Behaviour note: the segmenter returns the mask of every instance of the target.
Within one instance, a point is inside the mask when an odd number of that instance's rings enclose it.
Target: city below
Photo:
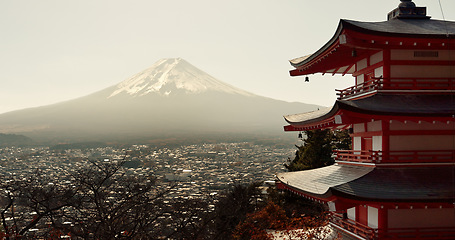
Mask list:
[[[255,182],[273,183],[276,173],[287,171],[283,165],[288,157],[292,157],[295,152],[294,146],[284,147],[269,146],[246,142],[240,143],[229,143],[201,144],[177,147],[151,147],[147,145],[133,145],[129,148],[104,147],[79,149],[52,147],[6,147],[0,148],[0,171],[4,178],[13,180],[20,179],[34,174],[38,171],[46,174],[48,178],[56,180],[52,184],[65,184],[65,179],[61,179],[65,172],[91,164],[90,162],[117,162],[126,159],[125,166],[131,174],[144,175],[154,175],[163,186],[176,185],[167,197],[182,197],[186,198],[197,197],[204,197],[217,194],[221,191],[234,184],[247,184]]]

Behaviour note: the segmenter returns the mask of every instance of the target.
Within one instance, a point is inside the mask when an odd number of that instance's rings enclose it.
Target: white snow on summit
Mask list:
[[[197,68],[180,58],[172,58],[170,59],[164,59],[160,60],[147,69],[120,83],[116,85],[116,89],[109,97],[109,98],[121,93],[125,93],[134,96],[142,96],[151,93],[156,93],[167,96],[173,94],[173,90],[183,90],[187,93],[201,93],[207,91],[216,91],[234,94],[239,94],[247,96],[254,96],[252,94],[240,89],[234,87],[218,80]]]

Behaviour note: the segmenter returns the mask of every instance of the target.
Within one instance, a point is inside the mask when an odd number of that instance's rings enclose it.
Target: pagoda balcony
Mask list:
[[[366,239],[399,239],[403,238],[408,239],[455,239],[455,228],[448,227],[432,228],[399,228],[379,229],[370,227],[353,220],[347,218],[346,213],[334,212],[330,212],[329,220],[332,226],[343,229],[343,230]]]
[[[389,79],[379,78],[375,78],[373,79],[342,90],[336,90],[337,92],[338,99],[343,99],[365,95],[379,91],[445,91],[455,88],[455,78],[433,78],[429,79],[413,78],[393,78]]]
[[[425,150],[413,151],[391,151],[387,152],[377,151],[341,150],[334,150],[334,160],[339,161],[360,163],[381,164],[394,164],[413,163],[453,163],[455,156],[455,151],[451,150],[431,150],[423,151]]]
[[[366,239],[377,239],[377,229],[372,228],[368,226],[362,224],[356,221],[347,218],[346,213],[333,212],[329,212],[329,220],[332,226],[337,227],[335,228],[340,228],[351,233],[355,235],[360,236]]]
[[[380,151],[369,151],[349,150],[334,150],[334,159],[337,161],[358,162],[356,163],[374,163],[372,164],[380,163],[382,159],[382,152]]]

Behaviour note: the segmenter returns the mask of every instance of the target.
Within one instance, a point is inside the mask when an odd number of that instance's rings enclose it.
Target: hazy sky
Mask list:
[[[362,0],[326,1],[304,0],[232,0],[228,1],[206,0],[137,0],[131,1],[121,0],[24,0],[18,1],[0,0],[0,113],[25,108],[45,105],[84,96],[118,83],[151,65],[159,59],[180,57],[220,80],[256,94],[282,100],[317,104],[331,106],[335,100],[335,88],[341,89],[353,85],[352,76],[315,75],[310,77],[310,83],[304,83],[303,77],[291,78],[288,71],[293,69],[287,60],[312,53],[317,50],[333,36],[340,18],[367,21],[385,21],[387,13],[398,6],[399,0],[366,1]],[[443,19],[438,0],[413,0],[419,6],[426,6],[429,15],[436,19]],[[455,20],[455,0],[440,0],[446,20]]]

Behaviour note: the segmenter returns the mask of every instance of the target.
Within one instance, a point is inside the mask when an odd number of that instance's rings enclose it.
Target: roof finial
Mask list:
[[[415,8],[416,7],[415,3],[412,2],[412,0],[399,0],[402,2],[399,5],[399,7],[411,8]]]
[[[416,7],[415,3],[410,0],[400,0],[401,2],[397,8],[391,11],[388,15],[388,20],[395,19],[429,19],[430,17],[426,15],[426,7]]]

